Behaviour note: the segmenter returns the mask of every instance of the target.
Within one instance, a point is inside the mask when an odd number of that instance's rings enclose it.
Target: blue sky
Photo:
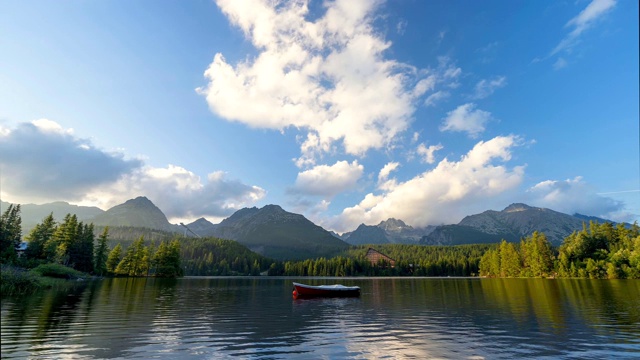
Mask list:
[[[288,211],[301,213],[323,227],[340,232],[354,230],[360,223],[375,224],[394,216],[413,226],[458,223],[464,216],[488,210],[499,210],[515,202],[626,221],[640,220],[638,1],[505,1],[436,0],[424,1],[144,1],[4,1],[0,2],[0,192],[4,201],[27,203],[62,201],[106,209],[137,196],[146,195],[175,222],[204,217],[215,223],[244,207],[278,204]]]

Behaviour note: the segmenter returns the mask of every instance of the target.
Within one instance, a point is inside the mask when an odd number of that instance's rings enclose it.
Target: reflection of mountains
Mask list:
[[[559,350],[578,346],[604,335],[632,343],[640,337],[640,310],[637,305],[640,283],[636,281],[549,280],[541,279],[439,279],[382,278],[339,279],[342,284],[362,286],[361,298],[291,300],[291,279],[269,278],[192,278],[167,280],[143,279],[108,279],[65,291],[49,291],[27,298],[22,302],[2,302],[3,340],[18,338],[16,348],[29,344],[25,350],[33,355],[62,353],[70,348],[81,356],[103,358],[161,355],[168,351],[182,356],[207,357],[218,354],[229,356],[282,356],[286,354],[317,357],[391,356],[446,357],[490,356],[492,352],[518,345],[539,356],[560,356]],[[9,325],[24,332],[7,336],[3,330]],[[335,279],[308,279],[309,284],[332,283]]]

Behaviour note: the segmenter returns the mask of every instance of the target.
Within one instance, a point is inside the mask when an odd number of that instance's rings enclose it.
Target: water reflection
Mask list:
[[[291,299],[291,279],[275,278],[187,278],[183,279],[109,279],[93,282],[65,291],[49,291],[18,299],[2,299],[2,358],[58,358],[63,356],[93,358],[209,358],[214,357],[311,358],[385,358],[424,358],[603,357],[640,355],[640,282],[631,280],[462,279],[363,278],[339,279],[344,285],[359,285],[363,291],[359,298],[329,299]],[[308,284],[334,283],[336,279],[304,279]]]

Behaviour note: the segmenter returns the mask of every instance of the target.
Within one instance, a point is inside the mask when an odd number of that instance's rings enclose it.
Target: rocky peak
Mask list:
[[[503,212],[507,212],[507,213],[524,211],[529,210],[534,208],[530,206],[523,203],[513,203],[504,209]]]
[[[380,222],[378,226],[386,231],[393,232],[398,232],[407,229],[411,229],[411,227],[407,225],[401,220],[393,218],[389,218],[388,220]]]

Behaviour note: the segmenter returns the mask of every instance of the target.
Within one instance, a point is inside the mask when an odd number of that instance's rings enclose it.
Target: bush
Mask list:
[[[88,277],[86,274],[76,270],[59,264],[50,263],[39,265],[30,271],[41,276],[68,279],[80,279]]]
[[[2,296],[24,294],[43,288],[44,286],[37,275],[19,268],[3,265],[1,268],[1,277],[0,292]]]

